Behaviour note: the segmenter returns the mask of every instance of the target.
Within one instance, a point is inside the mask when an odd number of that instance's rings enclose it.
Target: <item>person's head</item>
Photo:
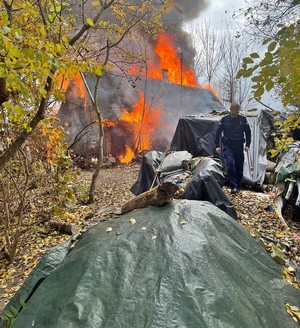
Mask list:
[[[240,105],[237,103],[233,102],[230,107],[230,114],[232,118],[233,116],[233,118],[238,116],[239,114],[240,109]]]

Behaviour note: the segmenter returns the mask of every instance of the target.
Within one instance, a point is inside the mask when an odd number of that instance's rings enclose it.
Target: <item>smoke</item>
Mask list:
[[[200,14],[209,4],[209,0],[175,0],[175,8],[168,14],[164,15],[163,19],[164,27],[165,31],[173,35],[175,41],[176,47],[182,59],[184,65],[192,69],[194,68],[195,49],[193,48],[190,36],[184,29],[184,24],[192,20],[197,18]]]
[[[209,2],[208,0],[175,0],[175,6],[180,10],[177,10],[177,11],[185,23],[186,22],[192,20],[198,17],[201,12],[202,11],[208,6]]]

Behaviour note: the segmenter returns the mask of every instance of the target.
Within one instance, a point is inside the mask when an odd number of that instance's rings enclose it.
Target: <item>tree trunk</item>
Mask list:
[[[97,97],[99,84],[102,76],[98,76],[97,79],[95,86],[94,93],[94,109],[97,115],[99,122],[98,121],[99,127],[99,133],[98,154],[98,161],[94,172],[92,178],[91,184],[89,190],[89,195],[88,204],[91,204],[94,200],[94,195],[96,183],[100,170],[103,159],[103,136],[104,134],[102,121],[102,117],[100,109],[98,105]],[[106,56],[103,65],[104,68],[106,66],[109,58],[110,48],[108,41],[107,40]]]
[[[20,149],[23,144],[35,129],[40,121],[44,119],[47,106],[47,103],[52,86],[52,77],[48,76],[45,89],[46,90],[46,94],[44,98],[42,98],[39,108],[37,112],[29,124],[29,129],[24,129],[18,136],[1,155],[0,158],[0,168],[4,167],[5,165]],[[54,73],[53,71],[52,74]]]
[[[6,87],[6,78],[0,78],[0,106],[6,101],[8,100],[8,93]]]

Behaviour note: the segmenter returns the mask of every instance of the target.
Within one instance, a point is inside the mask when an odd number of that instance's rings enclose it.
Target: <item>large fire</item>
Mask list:
[[[142,70],[138,67],[131,67],[130,74],[134,75],[138,75],[161,80],[166,79],[168,82],[191,87],[199,87],[197,81],[194,71],[183,64],[182,55],[181,51],[176,51],[173,36],[164,32],[159,33],[157,43],[154,49],[156,55],[159,60],[155,64],[149,60],[147,63],[147,68]],[[134,157],[134,152],[150,149],[151,146],[150,141],[151,134],[160,124],[160,109],[151,109],[151,106],[146,102],[142,91],[139,89],[139,102],[134,106],[132,111],[124,110],[121,120],[131,123],[135,141],[134,150],[130,149],[130,147],[126,144],[125,154],[119,157],[119,160],[123,163],[129,163]],[[216,95],[216,91],[210,86],[208,85],[202,88],[211,90]]]
[[[129,112],[125,109],[120,119],[131,124],[132,134],[133,132],[135,142],[134,147],[134,151],[139,151],[146,150],[150,148],[150,139],[151,133],[155,131],[159,127],[161,110],[159,109],[151,108],[151,106],[145,102],[144,93],[140,90],[138,90],[139,96],[139,100],[133,107],[133,111]],[[120,157],[119,159],[122,163],[126,162],[129,157],[131,162],[133,157],[129,154],[135,153],[127,146],[125,155]]]
[[[158,40],[157,44],[154,49],[156,54],[159,59],[159,64],[156,66],[149,61],[149,69],[148,76],[152,78],[156,78],[160,79],[167,78],[168,82],[179,84],[186,86],[197,87],[197,82],[195,74],[192,70],[188,68],[183,65],[182,60],[182,54],[180,51],[176,51],[173,37],[165,33],[161,32],[158,36]],[[165,72],[165,76],[163,76],[163,72]]]

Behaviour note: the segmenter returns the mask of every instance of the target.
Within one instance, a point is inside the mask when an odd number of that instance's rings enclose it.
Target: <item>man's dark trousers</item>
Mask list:
[[[223,145],[223,156],[224,156],[227,173],[227,180],[230,188],[232,189],[237,188],[235,189],[240,189],[241,187],[241,183],[243,176],[244,153],[243,148],[243,144],[239,144],[231,146],[227,145]]]

